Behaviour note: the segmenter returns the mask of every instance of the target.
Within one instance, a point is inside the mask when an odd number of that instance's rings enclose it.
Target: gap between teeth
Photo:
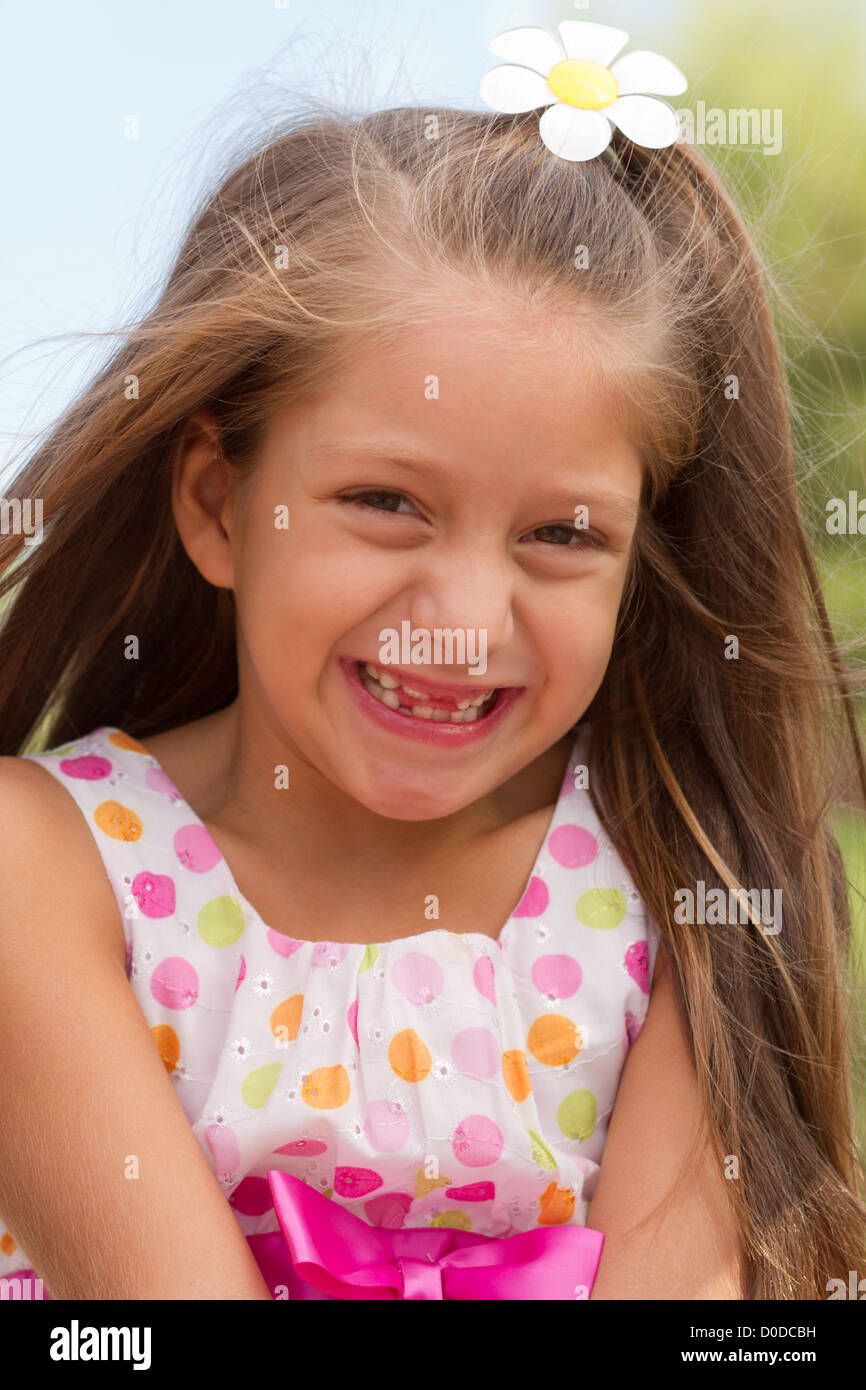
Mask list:
[[[388,707],[409,714],[405,706],[401,707],[396,691],[398,687],[411,697],[424,699],[424,693],[403,685],[388,673],[378,671],[367,662],[360,672],[362,682],[370,694]],[[411,707],[411,716],[436,722],[450,722],[454,723],[473,722],[478,718],[480,706],[491,699],[495,691],[491,691],[467,700],[458,701],[456,710],[446,710],[420,704]]]

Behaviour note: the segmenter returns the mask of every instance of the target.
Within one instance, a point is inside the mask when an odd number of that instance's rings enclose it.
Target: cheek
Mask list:
[[[303,549],[290,533],[265,525],[250,529],[235,568],[235,603],[238,627],[248,656],[263,686],[273,697],[282,689],[290,689],[302,674],[310,652],[320,615],[318,610],[319,590],[312,577],[304,575],[301,560]]]
[[[569,597],[556,604],[547,626],[547,644],[552,643],[559,654],[559,660],[571,666],[607,662],[613,642],[622,592],[622,583],[617,579],[611,582],[579,583]]]
[[[236,569],[235,597],[238,621],[248,652],[263,683],[275,694],[277,687],[294,688],[317,676],[330,650],[356,628],[369,643],[370,620],[394,589],[393,571],[364,562],[364,557],[348,554],[346,545],[336,548],[333,537],[313,526],[297,524],[293,521],[289,531],[278,530],[265,522],[249,529],[244,539]]]
[[[265,634],[274,629],[299,635],[325,634],[345,613],[354,591],[347,583],[346,566],[336,563],[334,555],[310,545],[298,527],[286,531],[264,526],[257,527],[246,536],[236,573],[235,591],[237,607],[246,632],[256,631]]]

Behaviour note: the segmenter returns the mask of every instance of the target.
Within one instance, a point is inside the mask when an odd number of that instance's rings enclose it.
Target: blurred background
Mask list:
[[[773,306],[789,365],[806,507],[837,637],[848,646],[846,660],[866,674],[866,549],[860,532],[828,533],[826,521],[830,499],[864,501],[862,528],[866,535],[866,489],[862,438],[866,424],[866,140],[866,9],[861,0],[725,0],[611,0],[611,4],[518,0],[514,3],[401,0],[152,0],[141,6],[118,6],[115,0],[7,0],[0,4],[0,117],[5,215],[0,222],[0,489],[112,346],[97,334],[135,320],[155,298],[189,214],[245,135],[283,112],[296,96],[320,95],[358,112],[391,103],[440,103],[483,109],[477,83],[493,60],[487,43],[504,28],[530,24],[553,28],[564,18],[589,19],[628,30],[631,46],[658,50],[675,61],[689,77],[689,91],[671,104],[699,113],[745,108],[763,113],[769,140],[705,145],[743,209],[773,281]],[[852,792],[833,813],[848,868],[859,948],[866,943],[864,825]],[[858,1084],[866,1135],[866,1075]]]

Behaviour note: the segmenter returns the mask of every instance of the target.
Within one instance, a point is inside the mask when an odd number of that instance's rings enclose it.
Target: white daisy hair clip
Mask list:
[[[495,56],[508,60],[485,73],[480,88],[482,99],[497,112],[516,114],[546,106],[539,123],[540,137],[551,152],[569,161],[585,161],[600,154],[609,146],[615,126],[634,144],[656,150],[673,144],[679,136],[679,119],[674,109],[658,95],[679,95],[687,89],[687,80],[674,63],[659,54],[639,49],[617,58],[630,37],[625,31],[597,23],[567,20],[557,25],[561,38],[541,27],[519,27],[498,34],[488,46]]]

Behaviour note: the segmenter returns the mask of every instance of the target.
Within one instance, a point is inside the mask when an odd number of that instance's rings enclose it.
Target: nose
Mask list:
[[[430,630],[435,628],[473,630],[486,633],[486,649],[489,655],[508,646],[514,635],[513,600],[513,577],[509,572],[507,558],[474,548],[470,554],[466,551],[443,553],[430,561],[414,587],[410,604],[409,617],[413,627]]]

